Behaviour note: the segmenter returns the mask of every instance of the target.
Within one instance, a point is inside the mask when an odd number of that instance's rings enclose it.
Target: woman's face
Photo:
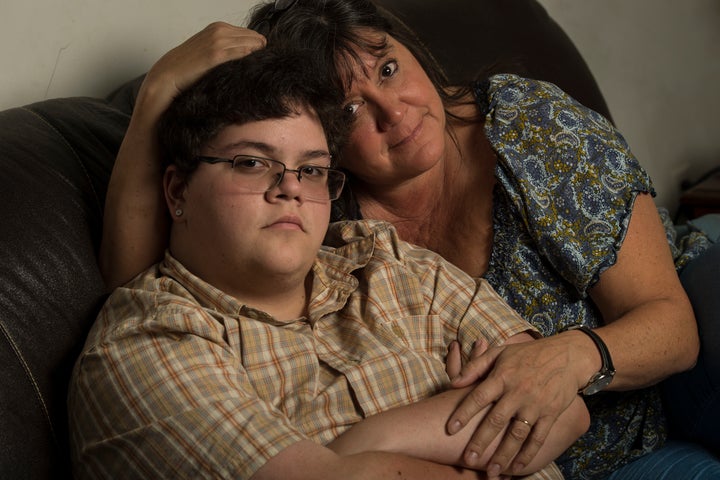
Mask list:
[[[361,61],[351,73],[352,81],[346,96],[345,108],[354,113],[355,119],[349,141],[343,152],[342,166],[351,172],[359,179],[374,186],[395,185],[424,173],[438,163],[445,150],[445,116],[444,107],[437,91],[422,67],[406,47],[388,35],[386,51],[380,56],[363,51],[358,51]]]

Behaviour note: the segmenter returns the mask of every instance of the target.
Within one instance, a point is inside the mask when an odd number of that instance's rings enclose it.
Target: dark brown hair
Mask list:
[[[390,35],[405,46],[417,60],[432,82],[446,107],[462,103],[470,89],[453,90],[450,94],[448,79],[441,67],[415,33],[394,15],[369,0],[297,0],[289,9],[273,13],[274,2],[257,5],[251,13],[248,27],[253,28],[270,18],[272,22],[266,35],[270,46],[285,45],[302,48],[312,52],[320,74],[325,75],[342,93],[348,90],[350,78],[347,74],[354,63],[358,62],[356,51],[360,50],[377,55],[382,54],[387,44],[386,35]],[[377,42],[367,35],[368,30],[382,34]]]
[[[308,52],[296,49],[266,48],[257,51],[241,59],[227,62],[212,69],[192,86],[178,96],[162,116],[157,130],[164,164],[175,164],[183,174],[189,175],[197,169],[199,151],[226,126],[277,118],[282,118],[298,113],[303,106],[316,113],[323,127],[330,152],[336,158],[347,135],[349,121],[347,115],[338,107],[341,100],[336,89],[332,87],[318,75],[312,65],[313,57]]]

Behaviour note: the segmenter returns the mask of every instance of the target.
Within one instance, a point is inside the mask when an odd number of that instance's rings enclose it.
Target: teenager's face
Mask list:
[[[352,73],[353,81],[346,98],[345,108],[354,111],[355,120],[348,144],[343,153],[343,166],[361,180],[376,186],[396,184],[425,172],[437,163],[444,151],[445,145],[445,112],[440,96],[424,70],[407,48],[391,37],[387,37],[389,47],[381,58],[364,51],[358,51],[362,63]]]
[[[330,212],[330,201],[310,201],[304,196],[303,184],[289,171],[278,186],[264,193],[250,193],[237,186],[236,175],[229,163],[201,163],[186,185],[172,182],[172,168],[166,175],[166,194],[170,211],[174,221],[171,239],[171,252],[193,273],[230,294],[237,294],[245,288],[260,285],[276,278],[283,281],[302,282],[311,268],[327,229]],[[330,157],[322,126],[313,114],[303,110],[300,115],[225,127],[201,154],[229,159],[240,154],[269,158],[283,162],[291,170],[301,165],[330,166]],[[182,215],[176,215],[177,208],[182,209]]]

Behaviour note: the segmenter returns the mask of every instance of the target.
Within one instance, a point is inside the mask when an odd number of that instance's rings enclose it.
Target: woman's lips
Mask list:
[[[401,147],[413,141],[420,133],[422,129],[423,124],[422,119],[415,128],[411,131],[409,135],[406,136],[399,141],[395,143],[390,145],[389,149],[393,149]]]

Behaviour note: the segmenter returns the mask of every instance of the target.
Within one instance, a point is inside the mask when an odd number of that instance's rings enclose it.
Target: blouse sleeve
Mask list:
[[[499,183],[525,225],[527,233],[535,243],[542,257],[583,296],[603,271],[613,265],[626,233],[634,201],[639,192],[654,193],[649,177],[632,154],[624,138],[605,118],[575,101],[553,84],[521,78],[513,75],[498,75],[490,80],[488,95],[490,108],[486,118],[486,133],[498,156],[497,174]]]

